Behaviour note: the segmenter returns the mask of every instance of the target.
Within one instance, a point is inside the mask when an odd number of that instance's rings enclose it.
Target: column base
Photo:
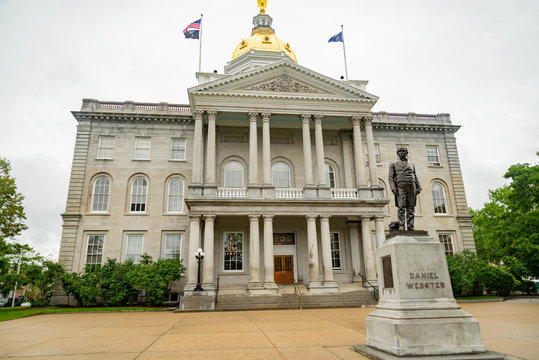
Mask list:
[[[311,281],[307,287],[311,294],[312,293],[326,293],[328,292],[328,288],[324,287],[324,286],[321,282],[317,281]]]
[[[337,292],[339,291],[339,287],[337,283],[334,281],[324,281],[323,284],[324,289],[326,289],[326,292]]]
[[[265,282],[263,285],[264,290],[269,294],[274,294],[279,295],[278,288],[277,284],[273,282]]]
[[[316,186],[312,185],[305,185],[304,188],[304,194],[305,198],[316,198],[317,196],[318,195]]]
[[[175,312],[188,311],[211,311],[215,309],[215,296],[207,294],[205,291],[197,291],[190,294],[185,293],[180,299],[179,306]]]

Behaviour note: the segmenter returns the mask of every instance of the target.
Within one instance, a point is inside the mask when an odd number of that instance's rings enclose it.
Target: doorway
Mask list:
[[[274,279],[275,283],[280,284],[290,284],[294,283],[294,266],[293,255],[274,255]]]

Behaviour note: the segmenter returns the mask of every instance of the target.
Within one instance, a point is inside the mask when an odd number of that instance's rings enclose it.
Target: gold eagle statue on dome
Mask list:
[[[267,0],[257,0],[258,4],[258,6],[260,9],[260,13],[265,13],[265,9],[267,5]]]

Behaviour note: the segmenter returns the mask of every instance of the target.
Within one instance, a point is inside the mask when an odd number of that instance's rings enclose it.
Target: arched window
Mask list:
[[[172,213],[183,213],[184,189],[184,182],[179,178],[174,178],[169,181],[168,185],[167,204],[167,212]]]
[[[333,167],[327,163],[325,165],[326,180],[326,184],[331,188],[335,188],[336,186],[336,181],[335,172]]]
[[[243,182],[244,178],[243,166],[240,162],[236,161],[231,161],[226,164],[224,171],[224,186],[232,188],[240,188],[244,186]]]
[[[109,178],[103,176],[97,178],[94,182],[93,188],[92,199],[92,205],[91,212],[107,212],[108,208],[110,188],[110,182]]]
[[[146,212],[147,192],[147,179],[140,177],[138,177],[133,180],[131,188],[130,211],[133,212]]]
[[[290,168],[286,163],[282,162],[278,162],[272,165],[272,179],[273,185],[277,188],[291,188],[290,173]]]
[[[440,182],[432,182],[431,189],[434,207],[434,214],[447,214],[447,204],[444,187]]]

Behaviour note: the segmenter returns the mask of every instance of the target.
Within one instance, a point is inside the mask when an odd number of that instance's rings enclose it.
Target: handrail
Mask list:
[[[218,295],[220,279],[220,275],[217,275],[216,287],[215,294],[215,300],[214,304],[217,305],[218,299]]]
[[[299,288],[298,283],[294,283],[294,288],[295,292],[298,297],[298,308],[301,309],[302,309],[302,297],[301,292]]]
[[[370,283],[361,273],[357,273],[362,279],[362,284],[365,288],[365,283],[366,283],[373,288],[373,295],[375,300],[377,300],[379,299],[378,294],[378,286],[376,286]]]

